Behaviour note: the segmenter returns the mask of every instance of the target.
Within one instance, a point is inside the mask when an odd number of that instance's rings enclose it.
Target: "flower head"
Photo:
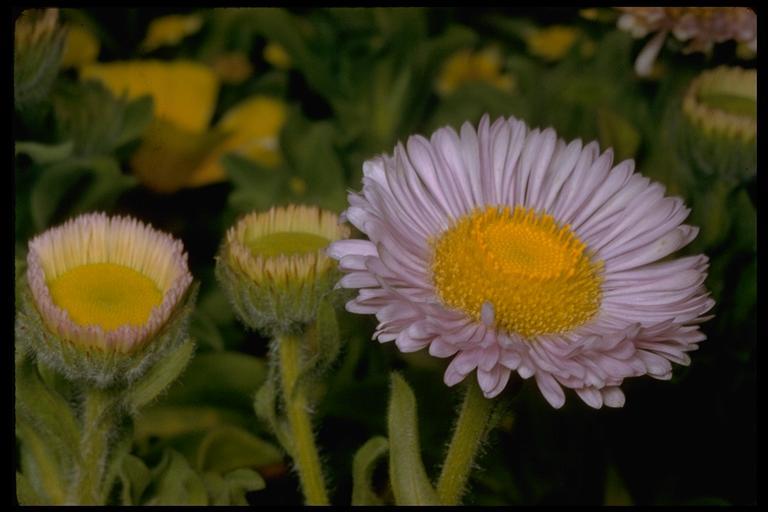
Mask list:
[[[327,250],[346,274],[340,281],[342,287],[360,289],[357,297],[346,304],[349,312],[375,314],[380,322],[374,336],[381,342],[394,341],[403,353],[427,348],[433,357],[453,357],[444,375],[446,385],[455,385],[476,369],[478,382],[488,398],[501,394],[514,370],[523,378],[534,377],[544,397],[557,408],[565,402],[563,387],[572,388],[590,407],[622,406],[625,398],[619,387],[625,378],[647,374],[660,379],[671,378],[671,362],[689,364],[688,353],[705,337],[697,327],[713,304],[703,286],[708,260],[704,255],[664,259],[696,237],[697,228],[681,224],[689,212],[680,198],[664,196],[664,187],[635,173],[631,159],[612,166],[612,150],[601,154],[595,141],[585,146],[578,140],[566,144],[552,129],[532,130],[515,118],[491,123],[486,115],[476,130],[466,122],[459,133],[442,127],[428,139],[415,135],[393,152],[364,163],[363,191],[349,194],[350,206],[343,215],[370,239],[335,241]]]
[[[755,12],[745,7],[621,7],[620,9],[624,14],[619,18],[618,27],[629,32],[636,38],[644,37],[650,33],[657,33],[646,46],[636,60],[635,69],[640,76],[648,76],[669,31],[680,41],[689,41],[684,52],[708,52],[714,44],[732,40],[746,44],[755,52],[757,23]]]
[[[26,277],[30,299],[20,316],[21,338],[32,340],[32,350],[73,374],[92,375],[103,384],[116,378],[125,365],[114,363],[121,360],[128,365],[138,365],[149,352],[158,353],[185,337],[185,328],[179,325],[180,311],[189,309],[182,306],[188,296],[192,278],[188,270],[186,255],[180,242],[134,219],[126,217],[109,217],[102,213],[82,215],[37,236],[29,242]]]
[[[484,82],[503,90],[510,91],[514,90],[515,80],[511,75],[502,73],[503,62],[501,53],[498,47],[491,46],[477,52],[467,49],[461,50],[453,54],[443,65],[436,83],[437,92],[442,95],[450,94],[466,83],[475,82]]]
[[[683,99],[683,112],[686,122],[682,131],[686,143],[684,147],[695,163],[695,169],[737,180],[753,176],[756,170],[757,95],[757,70],[722,66],[703,72],[692,80]]]
[[[348,237],[348,227],[340,225],[337,214],[314,207],[290,205],[286,207],[275,207],[266,212],[254,212],[245,216],[227,232],[217,262],[217,273],[241,319],[254,329],[265,331],[287,332],[314,319],[320,300],[330,293],[337,278],[334,261],[324,254],[326,247],[333,241]]]
[[[30,9],[22,12],[15,22],[14,31],[14,96],[16,107],[21,110],[44,99],[48,94],[58,73],[66,36],[66,31],[62,29],[59,23],[59,9],[46,9],[40,10]]]

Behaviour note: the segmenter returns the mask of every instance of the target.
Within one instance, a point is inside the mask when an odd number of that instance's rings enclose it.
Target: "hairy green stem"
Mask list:
[[[489,422],[494,402],[484,397],[475,378],[470,380],[456,424],[453,435],[442,469],[437,486],[438,496],[442,504],[451,505],[459,504],[466,487],[467,481],[479,448],[490,429]]]
[[[285,403],[285,407],[291,432],[292,444],[292,454],[307,505],[329,505],[319,458],[313,435],[306,396],[302,389],[294,389],[300,373],[301,365],[301,340],[298,336],[290,335],[283,335],[277,340],[279,353],[282,393]]]
[[[82,505],[103,505],[106,498],[104,490],[104,480],[110,448],[110,442],[117,419],[116,401],[114,395],[107,391],[94,388],[85,390],[82,419],[82,431],[80,443],[80,453],[81,457],[75,478],[72,484],[70,495],[70,502]]]

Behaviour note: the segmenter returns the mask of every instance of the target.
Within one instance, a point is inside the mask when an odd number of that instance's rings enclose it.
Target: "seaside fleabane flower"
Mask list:
[[[349,237],[349,228],[339,223],[338,214],[311,206],[289,205],[284,207],[274,207],[265,212],[253,212],[245,216],[229,229],[220,249],[216,264],[216,273],[235,310],[242,321],[252,328],[270,334],[282,334],[294,331],[315,319],[319,303],[333,291],[333,286],[339,275],[334,261],[324,253],[330,242]]]
[[[27,262],[26,279],[20,313],[17,317],[17,339],[26,349],[73,379],[90,381],[101,387],[112,385],[119,380],[129,382],[139,377],[148,366],[165,352],[186,341],[187,320],[195,297],[189,284],[193,283],[181,242],[134,219],[127,217],[109,217],[102,213],[82,215],[44,232],[30,241]]]
[[[565,142],[551,129],[532,130],[515,118],[496,120],[492,125],[485,115],[477,130],[466,122],[458,135],[452,128],[439,129],[428,139],[417,135],[395,148],[394,155],[384,155],[365,162],[362,192],[349,194],[350,207],[342,214],[370,239],[335,241],[327,250],[346,274],[338,283],[343,287],[360,289],[357,297],[347,303],[348,312],[376,315],[380,323],[373,336],[381,342],[393,341],[403,353],[427,348],[434,357],[453,357],[444,374],[445,384],[453,386],[474,371],[486,398],[501,394],[514,370],[523,378],[534,377],[542,394],[554,408],[565,402],[564,387],[573,389],[590,407],[621,407],[625,399],[620,386],[625,378],[646,375],[669,380],[673,363],[689,364],[688,352],[705,338],[698,327],[714,304],[703,286],[709,259],[704,255],[664,259],[694,239],[699,229],[682,224],[689,212],[680,198],[664,196],[665,188],[634,172],[634,161],[626,160],[613,167],[612,150],[600,154],[597,143]]]
[[[745,7],[618,7],[623,12],[618,21],[618,27],[630,33],[636,38],[641,38],[651,33],[655,33],[638,56],[635,63],[635,70],[639,76],[650,76],[653,65],[669,33],[673,34],[675,38],[688,43],[683,50],[684,53],[699,52],[705,53],[710,52],[715,43],[722,43],[731,39],[745,45],[754,53],[757,49],[757,20],[755,12]]]

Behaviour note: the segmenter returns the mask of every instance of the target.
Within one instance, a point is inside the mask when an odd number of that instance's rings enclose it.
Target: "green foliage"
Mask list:
[[[395,499],[395,503],[399,505],[434,505],[439,504],[438,497],[430,481],[422,462],[417,419],[416,400],[412,390],[400,375],[393,373],[391,377],[391,393],[388,412],[388,438],[398,441],[390,444],[389,451],[389,464],[390,480]]]
[[[374,437],[368,441],[355,453],[352,472],[353,484],[352,499],[351,503],[353,506],[366,505],[383,505],[382,501],[376,494],[372,487],[371,479],[375,468],[375,464],[386,454],[389,448],[387,439],[383,437]]]

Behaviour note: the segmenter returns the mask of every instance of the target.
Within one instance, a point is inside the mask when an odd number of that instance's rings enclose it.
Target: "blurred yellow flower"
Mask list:
[[[573,27],[558,25],[555,25],[545,28],[532,31],[526,37],[526,42],[529,53],[536,56],[549,61],[556,61],[562,59],[569,51],[580,34],[579,30]]]
[[[155,60],[141,60],[88,65],[80,70],[81,80],[94,79],[100,81],[117,96],[126,95],[131,99],[147,95],[153,97],[155,117],[169,122],[184,130],[199,133],[206,130],[214,110],[219,87],[218,79],[211,69],[201,64],[190,61],[180,61],[166,62]]]
[[[290,68],[292,63],[290,57],[284,47],[278,43],[273,42],[269,42],[265,47],[263,51],[263,56],[266,61],[274,67],[278,69],[286,70]]]
[[[500,50],[495,45],[476,52],[467,49],[461,50],[455,53],[445,62],[437,79],[436,86],[438,94],[445,95],[452,93],[462,85],[469,82],[484,82],[503,90],[511,92],[515,87],[515,80],[511,75],[502,73],[503,62]]]
[[[144,134],[142,143],[133,156],[131,162],[134,173],[143,184],[156,192],[169,193],[188,185],[189,180],[196,170],[224,139],[222,133],[209,131],[209,124],[215,108],[219,86],[218,79],[210,67],[190,61],[165,62],[154,60],[90,64],[80,70],[81,80],[94,79],[100,81],[117,96],[126,96],[131,99],[147,95],[151,96],[154,102],[154,120]]]
[[[79,67],[96,61],[100,48],[99,40],[87,29],[83,26],[79,24],[69,24],[65,45],[60,64],[62,68]]]
[[[220,161],[223,154],[235,152],[267,167],[275,167],[282,161],[278,146],[280,132],[285,122],[287,114],[286,105],[279,99],[266,96],[253,96],[235,106],[224,115],[217,125],[217,129],[227,135],[227,140],[212,153],[190,179],[188,186],[199,186],[223,180],[227,177]]]
[[[253,74],[253,68],[247,56],[241,52],[221,54],[215,58],[212,65],[214,71],[223,83],[232,84],[238,84],[243,82]]]
[[[149,52],[163,46],[169,46],[177,44],[186,37],[199,31],[203,21],[201,17],[196,15],[170,15],[157,18],[152,20],[148,28],[147,34],[141,46],[142,51]]]

